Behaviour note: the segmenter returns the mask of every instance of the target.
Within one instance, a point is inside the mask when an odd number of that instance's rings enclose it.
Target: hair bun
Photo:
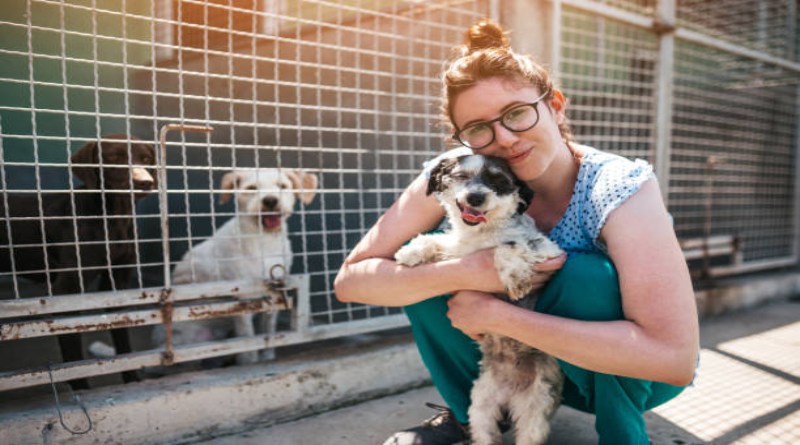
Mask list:
[[[469,28],[465,33],[467,52],[470,53],[484,49],[495,48],[510,48],[510,43],[503,30],[500,25],[488,19],[483,19]]]

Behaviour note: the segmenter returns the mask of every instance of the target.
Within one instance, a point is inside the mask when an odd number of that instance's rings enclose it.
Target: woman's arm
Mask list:
[[[675,385],[687,385],[693,377],[698,351],[698,322],[693,290],[686,264],[655,181],[651,180],[610,215],[600,234],[618,271],[625,320],[605,322],[578,321],[524,310],[477,292],[462,292],[450,301],[450,317],[454,325],[474,337],[487,331],[511,337],[573,364],[599,372],[665,382]]]
[[[408,187],[394,204],[374,225],[345,260],[334,282],[336,296],[340,301],[389,306],[402,306],[415,303],[431,297],[464,289],[472,289],[488,291],[503,290],[502,286],[493,268],[493,254],[490,250],[474,254],[466,258],[449,260],[409,267],[398,266],[393,258],[396,251],[407,241],[416,235],[434,229],[444,216],[444,212],[435,197],[426,195],[427,181],[420,176]]]

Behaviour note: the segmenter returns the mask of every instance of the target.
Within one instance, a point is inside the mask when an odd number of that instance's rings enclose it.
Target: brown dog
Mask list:
[[[0,203],[0,215],[9,217],[9,224],[0,224],[0,273],[13,271],[20,277],[42,282],[49,282],[53,295],[87,292],[91,289],[106,290],[128,288],[137,257],[133,240],[134,226],[133,210],[136,202],[158,186],[155,171],[155,151],[153,146],[126,135],[113,134],[87,144],[72,155],[72,173],[85,184],[75,188],[75,192],[7,193],[6,200]],[[58,337],[65,362],[83,359],[83,348],[78,334],[69,334]],[[118,352],[130,352],[131,348],[125,330],[113,330],[112,335]],[[89,387],[84,380],[72,382],[75,388]],[[125,376],[127,381],[136,375],[131,373]],[[11,252],[13,248],[13,268]]]

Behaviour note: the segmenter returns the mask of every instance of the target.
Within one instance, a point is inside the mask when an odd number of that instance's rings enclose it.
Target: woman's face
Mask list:
[[[550,102],[551,95],[537,105],[539,119],[535,126],[526,131],[518,132],[510,131],[497,121],[492,123],[495,137],[493,143],[475,152],[485,155],[506,159],[517,176],[523,180],[535,180],[547,169],[557,150],[562,148],[563,141],[558,128],[558,119],[563,118],[563,104],[557,101]],[[508,110],[519,105],[534,102],[543,93],[533,86],[525,85],[499,77],[495,77],[481,81],[458,95],[453,101],[453,120],[458,129],[462,129],[477,122],[490,121],[499,117]]]

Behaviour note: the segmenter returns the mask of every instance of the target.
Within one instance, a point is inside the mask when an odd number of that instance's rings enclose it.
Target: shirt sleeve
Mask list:
[[[606,246],[598,239],[601,231],[611,213],[637,192],[646,181],[655,177],[652,166],[644,160],[638,159],[631,161],[621,157],[615,156],[602,164],[594,179],[593,185],[588,197],[588,202],[584,209],[584,216],[589,234],[595,245],[603,251],[607,251]]]

